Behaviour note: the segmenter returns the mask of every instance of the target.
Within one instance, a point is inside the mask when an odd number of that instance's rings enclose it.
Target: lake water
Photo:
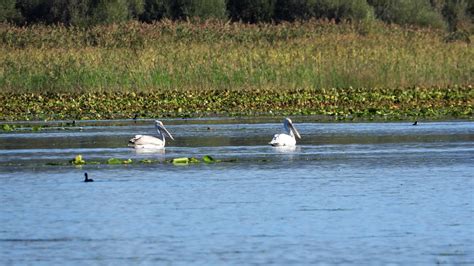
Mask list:
[[[66,131],[52,126],[38,132],[23,130],[0,133],[0,265],[61,265],[70,264],[117,265],[151,264],[166,265],[199,264],[203,265],[294,264],[355,264],[359,265],[474,264],[474,122],[423,122],[416,126],[406,123],[316,123],[310,118],[293,118],[302,137],[295,150],[280,150],[267,145],[273,134],[280,131],[281,125],[274,120],[261,121],[233,119],[162,120],[176,139],[167,141],[166,153],[139,153],[127,147],[127,141],[135,134],[154,134],[152,121],[135,123],[128,121],[82,122]],[[80,153],[86,161],[105,161],[110,158],[163,161],[162,163],[121,165],[86,165],[79,167],[65,164]],[[201,158],[204,154],[229,162],[176,166],[166,161],[180,156]],[[94,179],[93,183],[82,183],[85,171]]]

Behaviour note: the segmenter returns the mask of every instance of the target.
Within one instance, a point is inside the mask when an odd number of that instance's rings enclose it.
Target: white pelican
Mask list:
[[[284,133],[279,134],[275,134],[273,138],[269,143],[270,145],[279,147],[282,146],[295,146],[296,142],[295,135],[300,139],[301,139],[301,137],[299,133],[293,125],[292,120],[288,118],[284,118],[283,123]]]
[[[165,136],[169,136],[173,141],[174,139],[167,129],[166,129],[161,121],[155,120],[155,127],[157,131],[158,135],[158,137],[151,136],[147,135],[135,135],[135,137],[129,140],[129,146],[134,148],[137,149],[164,149],[165,145]]]

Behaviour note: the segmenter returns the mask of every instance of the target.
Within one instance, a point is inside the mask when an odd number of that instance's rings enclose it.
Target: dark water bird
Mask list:
[[[84,182],[94,182],[94,180],[89,178],[88,179],[88,175],[89,174],[85,173],[84,174],[85,177]]]
[[[418,121],[416,121],[411,125],[416,126],[418,125]]]
[[[134,123],[136,123],[137,122],[138,114],[135,114],[133,118]]]

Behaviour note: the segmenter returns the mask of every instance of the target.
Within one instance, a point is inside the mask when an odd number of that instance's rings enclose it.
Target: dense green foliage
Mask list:
[[[367,0],[375,9],[376,15],[383,20],[391,23],[404,24],[411,24],[423,26],[431,26],[437,28],[442,28],[444,24],[443,18],[441,12],[436,12],[428,0],[419,0],[415,1],[407,0]]]
[[[471,30],[474,17],[474,1],[464,0],[1,0],[0,5],[0,22],[9,22],[19,24],[46,23],[61,23],[66,25],[87,26],[120,22],[133,19],[149,22],[165,18],[175,20],[189,19],[196,17],[203,19],[229,19],[253,23],[260,22],[304,20],[313,18],[320,19],[332,19],[338,22],[346,20],[369,20],[377,18],[390,23],[405,24],[443,28],[447,25],[454,31],[461,27],[462,30]]]
[[[248,90],[244,91],[219,89],[215,90],[171,90],[159,92],[102,92],[80,93],[0,93],[0,120],[52,120],[75,119],[131,119],[136,115],[141,118],[166,117],[193,117],[219,115],[231,116],[240,115],[277,115],[281,116],[292,115],[315,115],[328,116],[337,119],[404,119],[427,118],[431,119],[452,118],[473,118],[474,91],[472,86],[457,86],[448,88],[442,87],[394,89],[387,88],[357,89],[351,88],[274,90],[270,89]]]

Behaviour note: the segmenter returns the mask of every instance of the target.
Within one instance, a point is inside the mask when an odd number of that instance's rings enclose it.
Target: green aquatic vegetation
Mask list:
[[[112,158],[108,159],[106,163],[109,164],[114,164],[112,165],[118,164],[122,164],[123,160],[115,158]]]
[[[34,126],[30,129],[34,132],[37,132],[42,130],[44,128],[41,126]]]
[[[172,164],[177,165],[188,165],[189,163],[189,158],[187,157],[182,157],[180,158],[175,158],[171,160]]]
[[[189,163],[200,163],[200,162],[197,158],[193,157],[190,157],[189,159]]]
[[[368,88],[292,89],[278,90],[271,88],[241,91],[232,89],[218,90],[193,90],[183,91],[176,89],[160,92],[112,92],[104,93],[100,92],[75,94],[53,93],[34,93],[28,94],[0,93],[0,102],[7,102],[5,106],[0,106],[1,112],[0,119],[7,120],[100,119],[130,119],[137,114],[144,118],[163,117],[196,117],[222,115],[227,116],[284,115],[320,115],[329,116],[335,119],[368,119],[376,117],[387,119],[401,119],[409,117],[442,118],[467,118],[472,117],[474,102],[474,91],[471,85],[466,86],[397,88]],[[36,101],[41,95],[42,101]]]
[[[47,162],[46,165],[53,166],[58,166],[65,165],[69,164],[82,166],[83,165],[99,165],[103,164],[112,165],[121,165],[142,164],[163,163],[159,160],[143,159],[138,161],[134,161],[131,159],[110,158],[105,161],[86,161],[81,155],[77,155],[71,160],[67,163],[61,162]],[[181,165],[196,164],[201,162],[200,160],[194,157],[179,157],[165,162],[171,163],[175,165]],[[208,155],[205,155],[202,160],[206,163],[225,162],[235,162],[238,161],[234,159],[220,160],[216,160],[212,157]]]
[[[217,160],[210,156],[210,155],[206,155],[202,157],[202,159],[205,163],[210,164],[208,163],[213,163],[220,162],[220,160]]]
[[[3,124],[1,128],[3,131],[9,132],[14,130],[14,126],[10,126],[9,124]]]
[[[198,163],[202,162],[198,159],[194,157],[181,157],[179,158],[175,158],[171,160],[172,163],[176,165],[186,165],[190,163]],[[221,162],[221,160],[216,160],[212,157],[208,155],[206,155],[202,157],[202,161],[205,163],[212,163]]]
[[[82,155],[76,155],[78,156],[74,156],[76,157],[70,161],[71,164],[76,165],[82,165],[86,164],[86,162],[82,157]]]
[[[191,163],[193,164],[197,163],[201,163],[200,162],[197,158],[193,157],[182,157],[178,158],[175,158],[170,161],[175,165],[187,165]]]
[[[66,162],[56,162],[54,161],[45,163],[45,165],[52,166],[57,166],[74,165],[78,166],[87,165],[125,165],[148,164],[155,164],[170,163],[174,165],[182,165],[197,164],[201,163],[201,161],[195,157],[181,157],[166,161],[153,160],[149,159],[144,159],[137,161],[133,161],[132,159],[110,158],[105,161],[86,161],[81,155],[77,155],[73,159]],[[202,157],[203,162],[208,163],[219,163],[217,162],[234,163],[238,161],[238,160],[234,158],[219,160],[217,160],[210,156],[208,155]]]

